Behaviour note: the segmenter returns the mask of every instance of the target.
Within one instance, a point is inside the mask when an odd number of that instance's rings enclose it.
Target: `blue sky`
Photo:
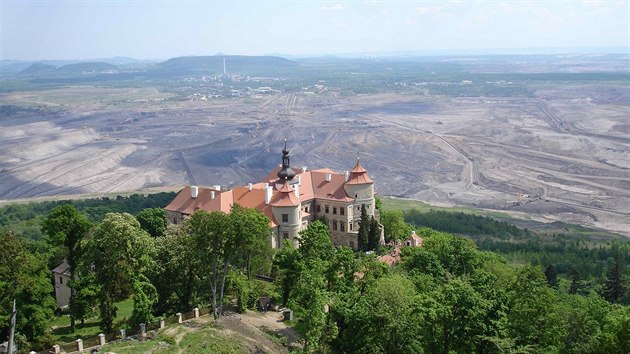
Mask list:
[[[374,53],[429,51],[460,51],[509,48],[517,52],[521,48],[610,47],[628,47],[630,27],[629,1],[506,0],[497,1],[232,1],[27,1],[1,0],[0,5],[0,58],[27,60],[54,59],[82,59],[124,56],[159,59],[185,55],[211,55],[217,53],[255,55],[279,53],[301,56],[352,53]]]

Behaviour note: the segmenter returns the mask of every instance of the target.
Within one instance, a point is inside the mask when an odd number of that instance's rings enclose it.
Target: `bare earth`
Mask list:
[[[572,86],[542,87],[532,97],[504,98],[446,98],[431,96],[395,94],[361,95],[348,97],[329,91],[319,94],[289,93],[204,101],[163,101],[168,95],[149,90],[82,88],[80,93],[92,99],[68,99],[78,94],[75,88],[0,95],[3,104],[59,109],[60,113],[49,115],[8,115],[0,118],[0,201],[42,196],[120,192],[162,187],[178,188],[185,184],[234,186],[257,181],[279,162],[283,139],[288,138],[293,164],[315,168],[326,167],[341,171],[351,168],[358,154],[374,180],[379,194],[419,199],[433,204],[464,205],[499,210],[543,221],[559,220],[630,235],[630,94],[625,86],[576,84]]]

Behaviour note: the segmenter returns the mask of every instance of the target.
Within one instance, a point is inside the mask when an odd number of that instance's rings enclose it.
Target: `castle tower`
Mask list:
[[[365,205],[368,216],[375,216],[374,183],[360,163],[359,157],[356,162],[356,163],[352,170],[350,170],[348,179],[344,185],[345,190],[348,196],[355,199],[355,206],[354,219],[358,222],[360,215],[360,209],[362,205]]]
[[[297,237],[300,230],[301,223],[300,206],[301,204],[299,199],[295,194],[293,188],[286,179],[278,190],[271,202],[272,211],[274,218],[278,224],[277,239],[278,245],[282,244],[284,239],[290,239],[295,247],[299,246]]]

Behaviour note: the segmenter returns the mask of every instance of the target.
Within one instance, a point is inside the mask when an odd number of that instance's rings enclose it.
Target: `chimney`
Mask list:
[[[349,179],[349,171],[345,171],[345,181],[347,182]]]
[[[325,177],[325,181],[328,182],[330,182],[332,177],[332,174],[330,173],[326,173]]]
[[[272,193],[273,187],[267,186],[265,188],[265,204],[267,205],[269,204],[272,197]]]
[[[269,183],[265,182],[264,185],[264,187],[265,189],[269,187]]]
[[[302,168],[303,172],[307,172],[308,171],[307,166],[303,166]]]
[[[253,188],[253,183],[248,183],[248,189],[250,192]]]
[[[297,185],[300,186],[301,186],[302,181],[301,180],[301,175],[298,175],[297,178],[298,182]]]
[[[298,184],[294,184],[293,187],[295,196],[299,198],[300,194],[299,188],[300,186],[299,182]]]
[[[198,194],[198,187],[196,186],[191,186],[191,197],[193,198],[197,198]]]
[[[214,184],[213,189],[217,191],[221,191],[221,185],[215,185]]]
[[[210,195],[211,199],[214,199],[215,197],[215,191],[210,191]]]

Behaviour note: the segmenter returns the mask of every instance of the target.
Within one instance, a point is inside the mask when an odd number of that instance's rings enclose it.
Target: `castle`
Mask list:
[[[218,186],[207,188],[195,186],[186,186],[165,209],[168,223],[173,224],[182,223],[186,217],[198,210],[229,212],[232,204],[238,204],[244,207],[257,209],[268,217],[273,231],[270,240],[272,247],[277,248],[281,246],[284,239],[289,239],[297,248],[298,244],[298,232],[306,228],[309,223],[319,219],[327,222],[333,244],[337,246],[345,246],[358,249],[358,235],[361,207],[365,206],[368,215],[380,220],[380,216],[375,207],[374,183],[360,163],[358,157],[354,167],[343,174],[337,173],[327,168],[314,170],[290,167],[290,157],[286,145],[282,152],[282,165],[276,168],[261,182],[224,191]]]

